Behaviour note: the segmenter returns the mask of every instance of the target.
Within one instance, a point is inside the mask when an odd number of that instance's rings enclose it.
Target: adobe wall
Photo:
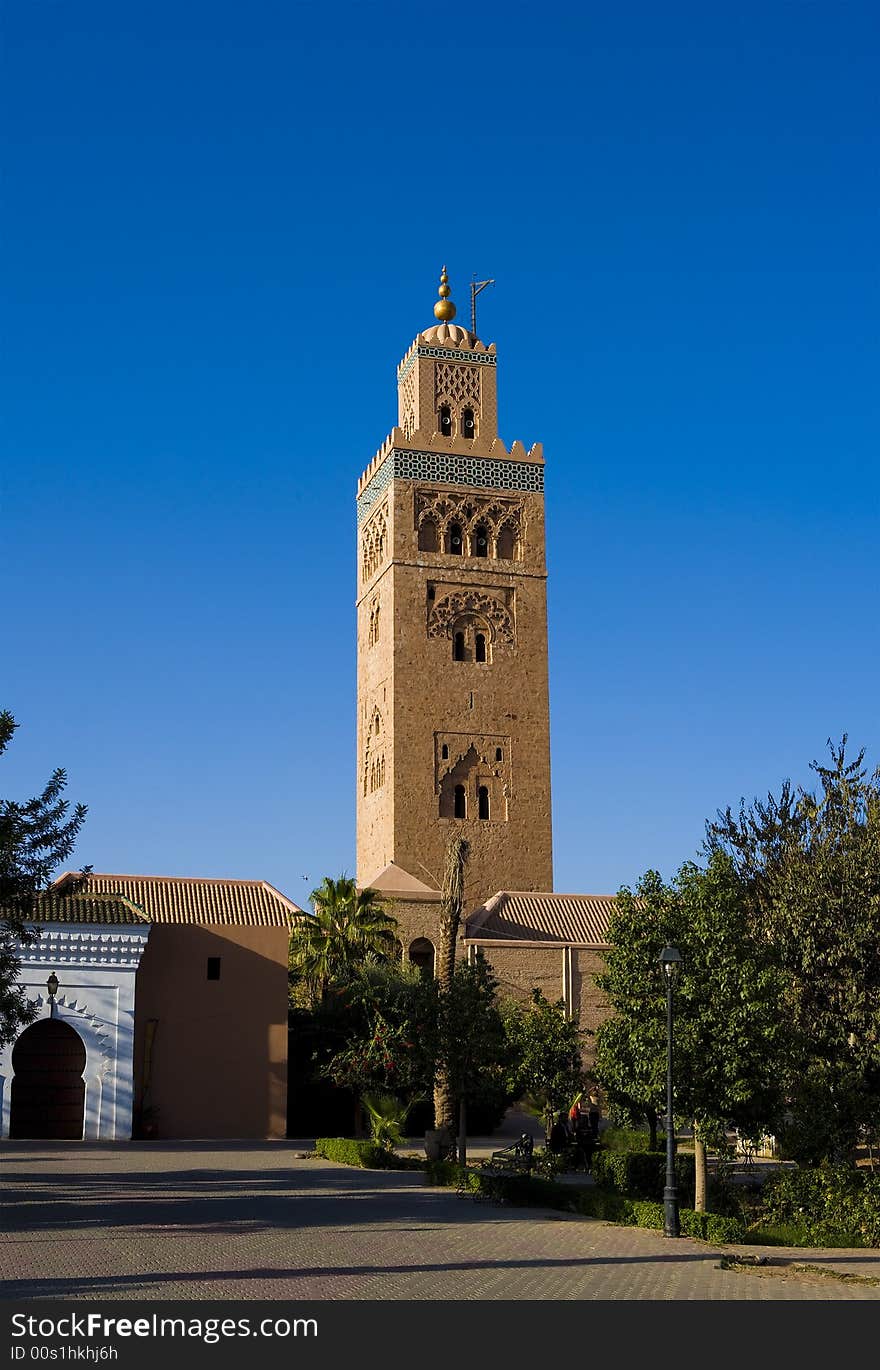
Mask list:
[[[283,1138],[286,1134],[287,1056],[287,929],[274,927],[208,926],[154,924],[137,974],[135,1008],[135,1098],[139,1106],[143,1098],[146,1025],[152,1018],[157,1024],[152,1049],[149,1100],[158,1111],[159,1138]],[[220,980],[207,980],[207,959],[220,957]]]

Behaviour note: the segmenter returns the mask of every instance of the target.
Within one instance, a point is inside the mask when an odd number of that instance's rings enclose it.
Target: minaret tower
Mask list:
[[[497,436],[496,350],[453,321],[456,311],[444,266],[434,312],[437,322],[416,337],[398,368],[399,421],[358,483],[358,678],[357,879],[361,886],[376,882],[386,889],[440,886],[448,834],[458,826],[470,843],[466,896],[469,909],[499,890],[552,890],[547,621],[542,447],[537,443],[527,452],[519,440],[508,449]]]

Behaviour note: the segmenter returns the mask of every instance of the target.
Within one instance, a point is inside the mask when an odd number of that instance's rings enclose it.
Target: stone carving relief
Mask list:
[[[435,735],[435,792],[439,802],[439,817],[480,820],[479,796],[483,789],[489,810],[481,815],[493,821],[507,821],[510,795],[510,738],[506,736],[439,733]],[[458,794],[459,811],[456,813],[456,789]]]
[[[478,410],[481,402],[481,372],[479,367],[438,361],[435,366],[435,401],[438,406],[444,402],[462,405],[470,404]]]
[[[479,590],[460,590],[448,594],[434,601],[429,610],[427,625],[427,634],[429,638],[451,637],[457,623],[467,616],[482,619],[489,629],[492,640],[515,644],[515,630],[512,616],[506,605],[497,597]]]
[[[495,550],[495,556],[519,559],[524,527],[523,501],[490,495],[480,496],[469,494],[456,495],[450,492],[415,491],[415,524],[420,533],[426,523],[432,524],[436,532],[438,547],[443,546],[445,533],[450,523],[459,524],[467,538],[481,525],[488,530],[490,544]]]
[[[386,558],[388,534],[387,528],[388,518],[388,507],[386,502],[376,512],[364,527],[362,534],[362,579],[365,583],[375,574]]]
[[[379,708],[375,706],[366,715],[363,772],[363,792],[364,796],[382,788],[385,782],[385,742],[383,721]]]

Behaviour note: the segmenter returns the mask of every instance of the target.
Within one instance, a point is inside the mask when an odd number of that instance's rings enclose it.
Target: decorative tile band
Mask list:
[[[393,449],[359,495],[357,502],[357,523],[361,526],[377,501],[384,493],[394,479],[405,479],[506,490],[544,493],[544,469],[543,464],[458,455],[450,453],[401,450]]]
[[[446,360],[470,362],[493,366],[497,365],[497,354],[476,352],[439,347],[419,346],[401,363],[398,369],[398,383],[402,382],[414,365],[417,357],[427,357]]]

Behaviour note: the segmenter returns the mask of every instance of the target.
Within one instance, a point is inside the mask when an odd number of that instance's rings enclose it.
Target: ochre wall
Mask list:
[[[158,1020],[153,1047],[149,1100],[158,1112],[159,1138],[278,1138],[286,1135],[287,1051],[287,928],[270,927],[153,925],[137,975],[135,1015],[135,1105],[142,1101],[146,1022]],[[207,958],[221,957],[221,979],[207,980]]]

